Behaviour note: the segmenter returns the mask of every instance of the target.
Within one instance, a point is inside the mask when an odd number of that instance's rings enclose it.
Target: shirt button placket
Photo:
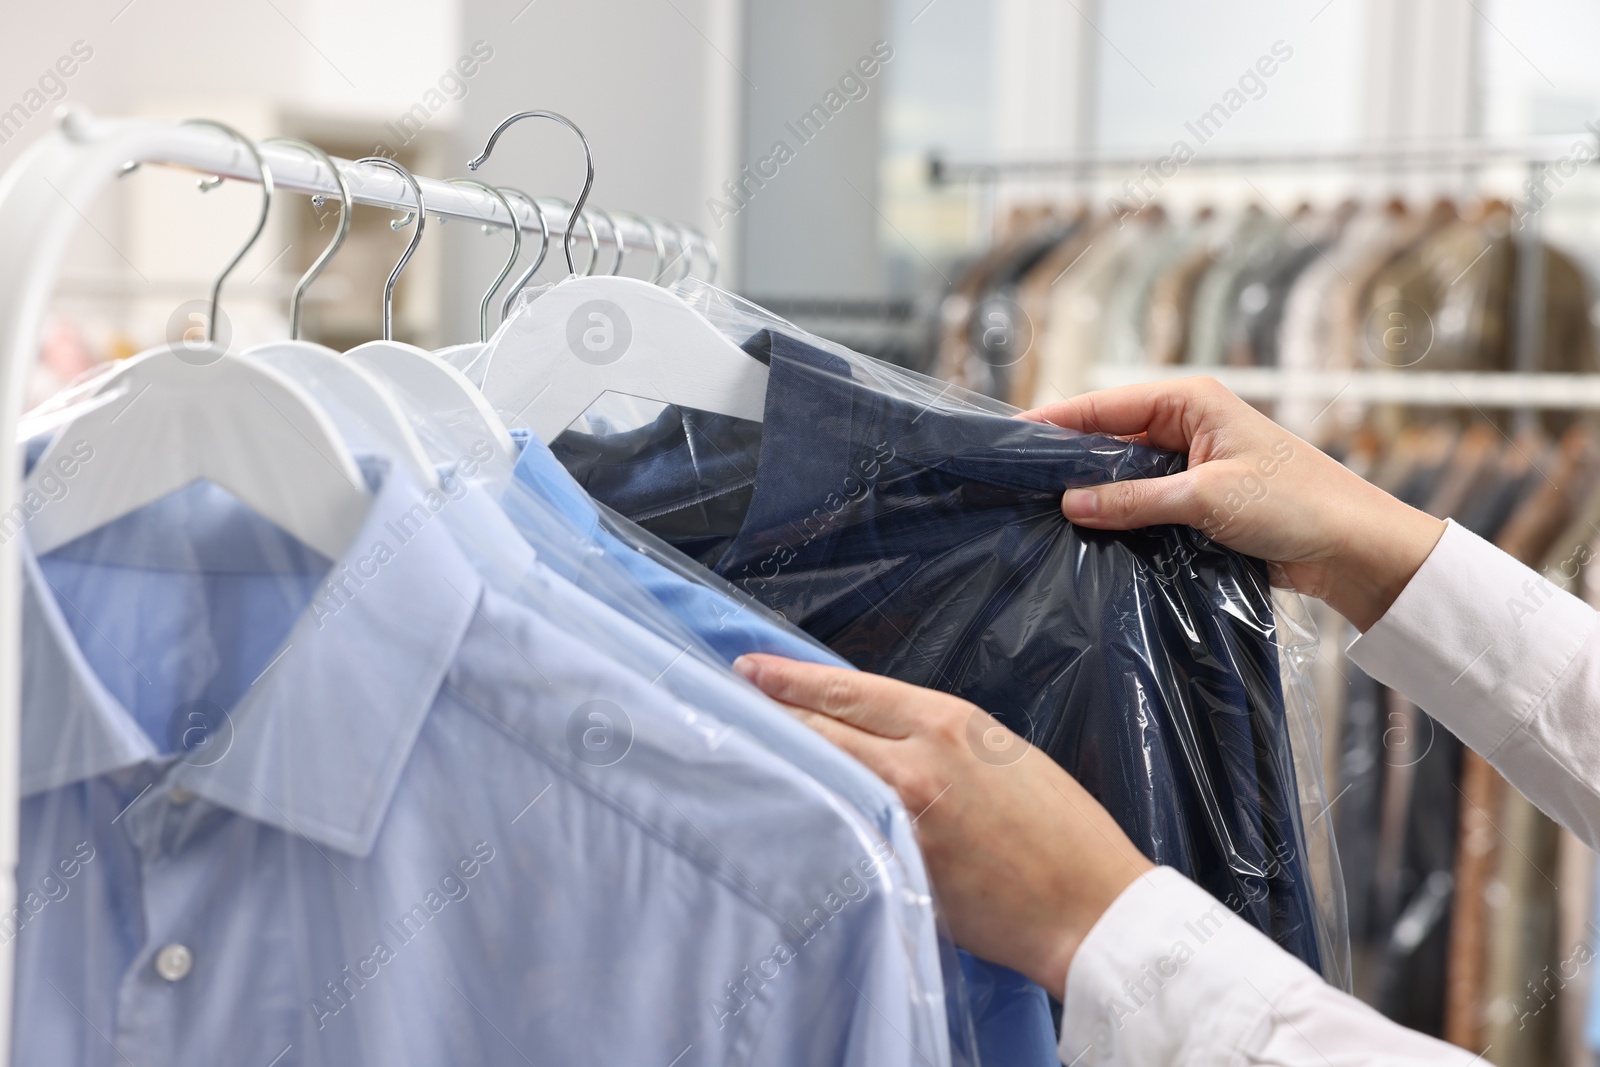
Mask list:
[[[122,980],[119,996],[117,1044],[137,1063],[174,1063],[179,1048],[186,1045],[181,1032],[195,1021],[185,1007],[193,1003],[194,992],[189,991],[198,951],[204,951],[192,928],[191,917],[204,912],[193,899],[197,891],[203,892],[205,881],[194,879],[197,857],[175,854],[171,848],[175,818],[188,818],[193,795],[177,787],[166,789],[159,782],[120,817],[140,857],[145,947]]]

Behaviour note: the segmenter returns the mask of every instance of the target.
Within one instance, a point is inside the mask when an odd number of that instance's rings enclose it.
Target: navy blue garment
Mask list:
[[[551,448],[592,495],[688,552],[863,669],[957,694],[991,713],[1073,773],[1151,859],[1184,872],[1316,970],[1321,957],[1279,674],[1276,632],[1264,565],[1223,548],[1186,526],[1111,533],[1074,527],[1058,510],[1064,488],[1178,473],[1184,457],[1102,435],[1075,436],[1051,427],[889,395],[859,379],[852,363],[783,334],[762,331],[744,346],[772,368],[763,425],[669,408],[651,427],[607,437],[565,433]],[[1017,757],[987,749],[977,727],[973,750],[996,762]]]

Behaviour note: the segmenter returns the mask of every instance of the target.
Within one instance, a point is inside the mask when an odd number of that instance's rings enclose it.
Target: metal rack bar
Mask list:
[[[158,162],[235,180],[254,182],[259,179],[253,162],[241,146],[212,128],[181,126],[171,130],[167,150]],[[416,175],[428,215],[505,227],[515,223],[526,233],[538,234],[541,229],[532,209],[513,199],[513,218],[498,201],[475,189]],[[337,202],[340,195],[337,183],[318,160],[293,146],[257,142],[256,146],[271,174],[275,189],[311,195],[324,195]],[[400,176],[384,167],[362,165],[336,157],[334,162],[345,175],[355,203],[404,211],[417,207],[409,187]],[[654,250],[654,238],[642,219],[626,212],[596,219],[596,232],[603,247],[612,244],[607,219],[619,228],[629,250]],[[552,242],[552,255],[558,255],[559,243],[566,234],[571,205],[549,198],[540,198]],[[678,243],[672,235],[682,231],[708,257],[716,256],[707,237],[688,227],[657,221],[670,246]],[[484,179],[490,184],[520,185],[513,174]],[[65,128],[70,138],[74,123],[93,121],[68,117]],[[577,238],[587,241],[587,230],[579,223]],[[592,206],[585,209],[591,220],[600,211]]]
[[[1449,169],[1499,163],[1518,164],[1553,163],[1569,159],[1578,164],[1592,161],[1600,152],[1600,128],[1570,134],[1500,141],[1474,140],[1417,145],[1367,145],[1338,150],[1317,149],[1211,153],[1199,147],[1181,169],[1266,169],[1308,167],[1387,168],[1405,170]],[[1049,158],[993,160],[947,159],[936,151],[928,155],[928,178],[933,185],[999,181],[1003,178],[1090,176],[1098,173],[1136,171],[1173,155],[1169,148],[1144,153],[1086,154]],[[1578,159],[1576,152],[1587,141],[1588,159]]]
[[[1485,372],[1433,372],[1402,370],[1309,371],[1276,368],[1192,367],[1125,367],[1100,364],[1089,371],[1089,388],[1098,389],[1202,375],[1213,377],[1246,400],[1301,399],[1331,403],[1341,401],[1444,407],[1479,407],[1487,409],[1537,409],[1600,410],[1600,375],[1545,373]]]

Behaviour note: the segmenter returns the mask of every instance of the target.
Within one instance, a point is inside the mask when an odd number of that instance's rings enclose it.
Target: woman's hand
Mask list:
[[[957,943],[980,957],[1011,967],[1062,998],[1072,957],[1094,923],[1126,887],[1153,866],[1129,840],[1109,813],[1060,767],[975,706],[955,697],[871,674],[756,654],[739,658],[736,670],[876,773],[898,792],[914,821],[933,884]]]
[[[1154,447],[1187,453],[1188,470],[1166,478],[1126,481],[1065,492],[1062,507],[1067,519],[1090,528],[1123,529],[1170,523],[1191,525],[1226,546],[1282,566],[1282,580],[1296,590],[1325,600],[1363,632],[1380,619],[1429,554],[1443,532],[1444,523],[1389,496],[1259,413],[1212,379],[1194,378],[1094,392],[1024,413],[1023,418],[1085,432],[1141,437]]]

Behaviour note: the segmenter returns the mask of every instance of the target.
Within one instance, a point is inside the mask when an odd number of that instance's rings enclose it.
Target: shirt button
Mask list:
[[[195,799],[196,794],[187,788],[180,786],[175,786],[167,791],[167,797],[170,803],[180,806],[188,804]]]
[[[164,979],[170,982],[178,982],[185,978],[191,971],[194,961],[192,951],[185,945],[174,943],[165,946],[159,950],[155,960],[155,970]]]

